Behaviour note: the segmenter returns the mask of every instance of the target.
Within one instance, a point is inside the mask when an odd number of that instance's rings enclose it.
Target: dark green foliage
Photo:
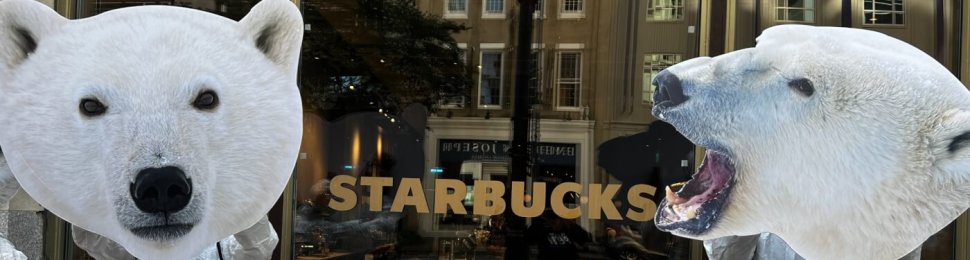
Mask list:
[[[311,25],[311,30],[305,33],[301,65],[301,88],[305,106],[310,110],[323,115],[328,119],[334,119],[349,113],[367,111],[381,111],[394,114],[409,104],[421,104],[430,107],[444,97],[467,95],[471,81],[467,66],[461,57],[461,52],[451,35],[466,30],[465,26],[424,13],[417,9],[413,1],[401,0],[315,0],[304,2],[304,22]]]

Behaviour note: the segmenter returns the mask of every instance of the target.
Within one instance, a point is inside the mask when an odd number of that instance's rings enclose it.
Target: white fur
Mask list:
[[[64,19],[45,6],[30,0],[5,0],[0,3],[0,112],[0,144],[18,181],[30,195],[48,209],[73,224],[117,241],[135,256],[144,259],[186,259],[200,254],[207,247],[256,223],[275,203],[291,174],[302,137],[302,107],[296,83],[296,70],[303,29],[301,16],[295,5],[285,0],[263,0],[239,23],[205,12],[178,7],[152,6],[125,8],[74,21]],[[180,165],[193,182],[193,198],[186,210],[201,219],[188,235],[164,243],[138,238],[121,225],[121,221],[143,221],[129,194],[129,184],[141,168]],[[203,88],[217,91],[221,105],[209,113],[192,108],[191,103]],[[109,107],[106,114],[93,119],[79,114],[79,101],[86,97],[96,97]],[[37,50],[28,55],[15,36],[16,27],[28,32],[37,41]],[[272,28],[265,54],[256,47],[256,40],[264,28]]]
[[[787,25],[769,28],[759,37],[757,46],[712,58],[695,58],[667,69],[682,80],[688,101],[664,114],[664,118],[697,144],[728,150],[737,165],[737,183],[719,223],[697,239],[709,239],[729,235],[747,235],[769,232],[779,235],[797,252],[808,259],[896,259],[905,255],[955,219],[970,206],[970,145],[950,154],[947,148],[954,136],[970,131],[970,92],[945,68],[925,53],[903,42],[877,32],[855,29]],[[811,79],[816,90],[813,96],[805,97],[788,87],[788,81],[801,77]]]

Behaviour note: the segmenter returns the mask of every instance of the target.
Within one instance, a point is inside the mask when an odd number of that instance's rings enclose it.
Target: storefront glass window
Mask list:
[[[652,0],[634,5],[580,0],[540,1],[535,18],[541,18],[545,9],[558,12],[561,19],[535,19],[531,46],[517,46],[517,19],[497,19],[520,8],[518,0],[467,0],[295,0],[304,15],[305,28],[298,79],[304,106],[304,138],[290,188],[268,215],[281,239],[277,252],[279,259],[538,259],[704,259],[703,242],[682,238],[657,230],[652,219],[632,218],[628,212],[652,212],[667,195],[663,188],[689,180],[699,167],[700,150],[672,126],[651,117],[654,77],[667,67],[698,56],[702,48],[699,34],[707,33],[700,23],[700,1]],[[69,0],[73,18],[84,18],[126,6],[169,5],[205,10],[237,21],[245,15],[257,0],[167,1]],[[50,229],[43,209],[19,210],[0,211],[0,233],[32,260],[43,256],[38,230]],[[865,24],[902,24],[902,0],[864,1]],[[761,19],[814,22],[814,1],[778,1],[777,8],[763,13]],[[922,250],[923,259],[952,259],[955,224],[931,238]],[[517,82],[524,82],[530,101],[524,124],[513,124]],[[68,259],[92,259],[70,241],[70,233],[60,228]],[[531,51],[527,79],[517,81],[518,51]],[[589,209],[592,202],[603,208],[615,208],[621,215],[613,218],[604,209],[594,215]],[[612,191],[613,197],[595,198],[593,190]],[[510,248],[527,247],[523,253],[506,257]],[[349,209],[333,209],[334,202],[351,204]],[[774,243],[780,241],[765,234],[754,236]],[[523,141],[523,147],[514,146],[516,137]],[[562,208],[577,215],[562,214]],[[625,26],[619,29],[600,25]]]

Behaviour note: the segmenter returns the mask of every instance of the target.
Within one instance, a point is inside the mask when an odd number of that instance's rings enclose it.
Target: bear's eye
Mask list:
[[[790,81],[788,84],[788,86],[797,91],[804,96],[809,97],[813,95],[815,90],[811,81],[805,78],[801,78]]]
[[[219,102],[217,94],[211,90],[206,90],[198,95],[193,102],[193,106],[201,110],[209,110],[213,109],[217,106]]]
[[[89,98],[86,98],[81,100],[79,107],[82,114],[91,117],[101,115],[106,112],[107,107],[98,100]]]

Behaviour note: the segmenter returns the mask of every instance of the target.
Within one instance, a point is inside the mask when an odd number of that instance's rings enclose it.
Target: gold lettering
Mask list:
[[[533,183],[533,193],[534,195],[531,200],[531,207],[526,207],[527,202],[526,202],[524,197],[525,189],[525,184],[522,182],[512,182],[511,206],[514,214],[523,217],[537,217],[543,212],[545,205],[545,197],[546,183],[542,182],[537,182]]]
[[[656,212],[657,206],[654,201],[639,195],[641,194],[654,195],[656,188],[652,186],[644,184],[639,184],[631,187],[628,192],[628,202],[630,206],[627,212],[626,217],[634,221],[651,221]],[[643,207],[638,207],[638,205],[646,205]]]
[[[450,207],[455,214],[467,214],[467,212],[462,204],[462,202],[467,192],[467,188],[462,180],[450,179],[437,179],[435,182],[434,213],[439,214],[443,214],[447,213],[447,209]],[[448,193],[450,189],[454,193]]]
[[[473,197],[473,213],[476,215],[480,215],[489,216],[501,214],[504,212],[506,206],[502,196],[505,191],[504,183],[497,181],[480,181],[476,180],[474,186]]]
[[[391,207],[391,212],[402,212],[405,205],[413,205],[418,213],[429,213],[429,209],[423,189],[419,178],[402,178],[395,197]]]
[[[588,217],[591,219],[600,219],[602,213],[606,214],[607,219],[618,220],[622,218],[619,212],[612,201],[612,199],[618,191],[621,185],[617,184],[607,184],[605,190],[601,190],[601,184],[589,184],[589,192],[590,190],[588,208],[590,216]]]
[[[329,200],[328,206],[332,209],[339,211],[346,211],[354,208],[357,203],[357,198],[355,192],[349,188],[344,186],[344,184],[351,186],[355,185],[358,179],[349,175],[339,175],[332,178],[329,189],[334,198],[334,199]]]
[[[556,214],[565,219],[573,219],[578,218],[581,214],[581,210],[579,207],[573,208],[569,208],[564,205],[563,200],[566,193],[570,191],[578,193],[580,192],[582,188],[580,184],[573,182],[563,182],[553,189],[550,199],[550,205]]]
[[[360,177],[360,185],[368,186],[370,191],[369,196],[368,202],[369,206],[369,210],[374,212],[378,212],[382,210],[383,187],[387,187],[392,186],[393,180],[391,177]]]

